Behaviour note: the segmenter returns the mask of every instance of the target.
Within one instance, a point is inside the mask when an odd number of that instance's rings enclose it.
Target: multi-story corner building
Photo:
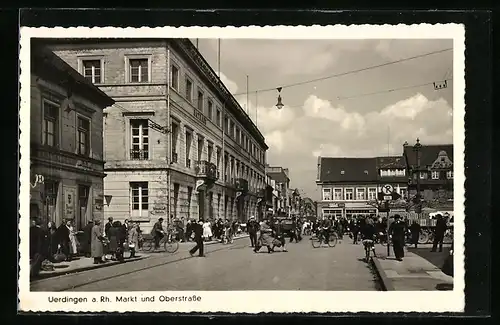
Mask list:
[[[406,167],[405,160],[403,156],[386,156],[384,157],[377,157],[377,166],[379,185],[379,192],[380,190],[380,186],[391,185],[396,193],[398,193],[401,197],[401,199],[408,199],[408,176],[406,171]]]
[[[419,187],[421,198],[425,207],[441,210],[453,210],[453,145],[449,144],[441,145],[422,145],[417,152],[413,146],[405,145],[403,150],[406,167],[410,172],[408,177],[410,180],[409,191],[410,197],[416,197],[417,191],[417,187]]]
[[[275,212],[280,211],[286,213],[290,213],[291,201],[289,189],[290,185],[289,171],[287,168],[279,167],[280,166],[274,167],[267,165],[266,168],[266,174],[272,179],[276,182],[276,186],[278,189],[279,194]]]
[[[264,137],[192,43],[186,39],[88,39],[56,44],[52,47],[57,54],[116,101],[115,105],[105,112],[105,171],[107,175],[104,185],[106,198],[109,203],[105,210],[106,216],[118,219],[129,219],[143,223],[143,227],[148,228],[159,218],[228,218],[243,221],[263,208],[258,202],[263,198],[265,186],[265,164],[267,147]]]
[[[30,212],[31,217],[41,219],[44,225],[51,221],[58,226],[65,220],[73,220],[77,231],[81,229],[92,219],[103,219],[103,187],[104,169],[102,132],[103,128],[103,108],[113,105],[114,101],[66,63],[41,44],[32,41],[31,52],[30,140],[31,175]]]
[[[368,216],[378,212],[371,202],[377,199],[379,181],[376,158],[340,158],[318,157],[318,171],[316,183],[321,189],[322,197],[317,207],[318,218],[322,219],[331,216],[335,218],[339,218],[343,217],[349,219],[355,216]]]

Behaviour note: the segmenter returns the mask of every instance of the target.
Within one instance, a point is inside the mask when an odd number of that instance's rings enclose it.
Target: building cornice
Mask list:
[[[248,130],[265,150],[269,148],[265,142],[265,138],[264,137],[250,118],[244,111],[234,97],[228,90],[220,79],[200,53],[194,46],[189,39],[174,39],[170,42],[180,51],[183,56],[188,58],[200,72],[200,76],[206,80],[223,102],[239,120],[242,124],[247,126]]]

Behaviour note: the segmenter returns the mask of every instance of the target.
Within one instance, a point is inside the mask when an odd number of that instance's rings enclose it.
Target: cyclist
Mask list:
[[[332,218],[331,216],[327,218],[323,220],[323,221],[320,225],[319,231],[319,235],[323,237],[323,240],[325,244],[328,244],[330,234],[332,226],[333,226],[332,222]]]
[[[373,219],[367,217],[365,221],[365,225],[362,229],[362,242],[365,249],[370,248],[373,252],[376,257],[374,242],[375,237],[377,232],[374,223]]]

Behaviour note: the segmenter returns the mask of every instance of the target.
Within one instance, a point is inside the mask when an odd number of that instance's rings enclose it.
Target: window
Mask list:
[[[179,128],[178,124],[174,123],[172,123],[171,128],[172,143],[171,145],[172,163],[176,163],[178,162],[177,145],[179,134]]]
[[[334,200],[340,200],[344,199],[342,197],[342,190],[341,188],[338,188],[334,189]]]
[[[192,81],[186,78],[185,89],[185,95],[186,99],[190,102],[192,102],[193,85]]]
[[[207,105],[207,115],[210,121],[211,120],[213,119],[213,102],[210,100],[208,100]]]
[[[185,151],[186,157],[186,167],[189,168],[191,167],[190,154],[192,142],[192,135],[191,131],[187,130],[185,134],[186,140],[186,153]]]
[[[132,144],[131,153],[131,159],[136,160],[145,160],[149,159],[149,147],[148,120],[142,119],[136,120],[130,120],[131,130],[131,134],[132,138],[131,140]]]
[[[90,152],[90,122],[87,118],[78,117],[78,127],[77,131],[78,147],[78,154],[87,156]]]
[[[431,176],[433,180],[435,180],[439,179],[440,173],[439,171],[432,171]]]
[[[236,129],[236,141],[239,145],[240,141],[240,131],[237,127]]]
[[[130,71],[129,69],[130,77],[130,82],[142,83],[146,83],[149,82],[149,73],[148,69],[149,61],[148,59],[129,59],[129,63]]]
[[[420,175],[420,179],[427,179],[427,173],[423,172],[421,172]]]
[[[220,163],[221,153],[221,149],[219,148],[217,148],[216,153],[216,160],[217,170],[219,170]]]
[[[58,143],[58,133],[59,107],[54,104],[44,100],[43,103],[43,113],[44,117],[43,124],[43,144],[48,145],[46,146],[56,147]]]
[[[345,189],[345,200],[352,200],[354,199],[354,195],[353,192],[354,192],[352,188],[347,188],[349,189]]]
[[[213,144],[209,143],[208,146],[208,162],[211,162],[213,153]]]
[[[447,179],[453,179],[453,175],[454,177],[453,172],[454,171],[447,171],[446,175],[447,177]]]
[[[134,213],[134,215],[139,217],[144,216],[142,211],[149,211],[149,199],[148,182],[130,182],[131,194],[131,205],[133,211],[138,211],[138,215]]]
[[[224,131],[226,134],[226,136],[229,132],[229,120],[227,116],[227,114],[224,119]]]
[[[233,121],[231,120],[230,119],[230,124],[229,135],[234,138],[235,136],[235,126]]]
[[[204,95],[202,91],[200,90],[198,90],[197,99],[197,108],[202,112],[203,112],[204,106]]]
[[[87,225],[86,218],[87,207],[89,195],[89,186],[83,185],[78,185],[78,205],[77,216],[76,225],[78,231],[82,229]]]
[[[172,65],[171,68],[170,79],[171,87],[176,90],[178,91],[179,89],[179,69],[174,65]]]
[[[329,188],[324,188],[323,191],[323,199],[324,201],[328,201],[332,200],[332,190]]]
[[[365,197],[365,188],[356,188],[356,200],[363,200],[367,199]]]
[[[198,137],[197,143],[198,157],[197,156],[198,161],[201,161],[202,159],[202,154],[204,145],[204,141],[203,137],[199,136]]]
[[[368,200],[376,200],[377,198],[377,188],[368,188]]]
[[[178,216],[177,211],[178,200],[179,194],[180,184],[178,183],[174,183],[173,204],[173,213],[174,217],[176,217]]]
[[[84,60],[82,61],[83,67],[83,76],[89,81],[96,84],[101,83],[101,60]]]
[[[219,108],[217,108],[216,111],[216,124],[219,128],[221,125],[221,112]]]

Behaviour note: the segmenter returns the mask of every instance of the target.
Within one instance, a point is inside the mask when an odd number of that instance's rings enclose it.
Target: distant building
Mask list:
[[[453,210],[453,145],[449,144],[441,145],[422,145],[418,153],[418,160],[417,153],[412,146],[404,146],[404,156],[406,167],[409,171],[409,192],[410,196],[415,197],[417,193],[417,177],[420,185],[421,197],[423,201],[423,206],[439,210]]]
[[[379,179],[377,167],[377,158],[342,158],[318,157],[318,176],[316,183],[320,187],[322,196],[317,208],[318,218],[322,219],[331,216],[335,218],[350,218],[358,216],[368,216],[378,212],[371,202],[376,200],[379,186]]]
[[[291,205],[290,184],[289,171],[287,168],[279,167],[278,166],[274,167],[267,165],[266,168],[266,173],[269,177],[275,181],[278,189],[279,195],[277,199],[275,212],[280,211],[286,213],[290,213]]]
[[[105,113],[105,155],[106,165],[105,194],[112,199],[105,211],[107,217],[113,217],[118,220],[129,219],[139,222],[146,232],[160,216],[167,220],[171,215],[175,218],[226,218],[246,221],[249,216],[261,213],[265,187],[265,164],[267,147],[264,137],[193,44],[187,39],[88,39],[82,40],[61,41],[51,46],[57,54],[118,102]]]
[[[32,41],[31,52],[30,142],[31,168],[30,215],[41,220],[45,226],[52,221],[57,227],[65,220],[73,220],[77,230],[81,230],[91,219],[103,219],[104,196],[103,191],[104,166],[103,151],[103,109],[114,104],[113,100],[87,80],[83,76],[41,44]]]

